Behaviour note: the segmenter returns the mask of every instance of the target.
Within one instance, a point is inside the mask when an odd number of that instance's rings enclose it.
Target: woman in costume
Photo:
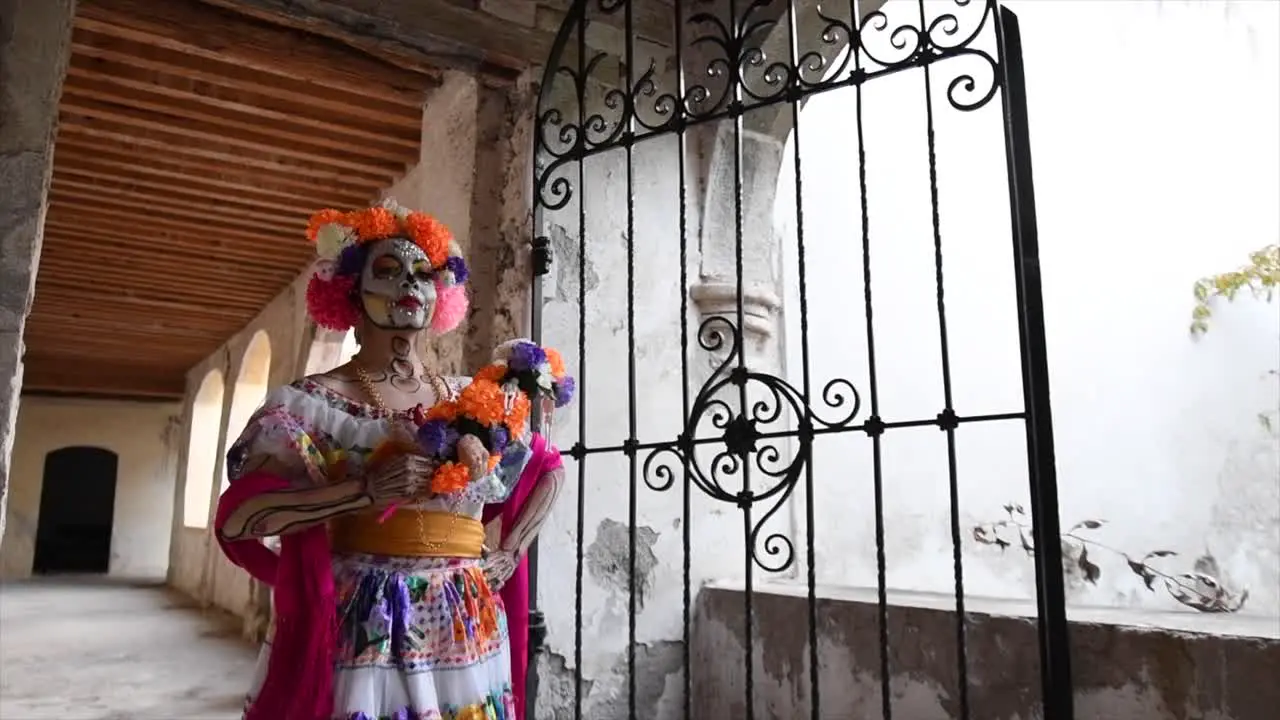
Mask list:
[[[451,486],[437,485],[441,465],[413,443],[415,426],[434,408],[459,401],[469,384],[466,378],[438,377],[422,366],[417,350],[429,337],[455,329],[467,312],[466,266],[448,230],[431,216],[389,204],[349,213],[321,211],[307,228],[319,257],[307,290],[307,310],[317,325],[336,330],[355,328],[361,349],[348,364],[272,391],[227,454],[229,487],[220,499],[215,520],[216,538],[227,557],[273,588],[274,618],[247,700],[244,720],[512,720],[522,717],[528,605],[523,556],[551,506],[562,481],[558,452],[536,434],[521,432],[500,454],[471,432],[457,439]],[[486,517],[503,518],[498,547],[484,548]],[[279,554],[262,544],[262,538],[280,537]]]

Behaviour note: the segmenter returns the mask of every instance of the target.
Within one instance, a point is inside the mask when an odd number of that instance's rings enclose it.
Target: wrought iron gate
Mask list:
[[[556,39],[545,69],[534,133],[534,335],[550,345],[543,301],[551,291],[576,310],[572,321],[558,319],[577,347],[561,347],[577,373],[581,392],[576,420],[560,434],[571,436],[569,492],[577,497],[571,552],[551,575],[546,538],[532,553],[535,603],[539,584],[573,585],[574,607],[550,609],[573,620],[572,658],[566,636],[558,648],[572,677],[573,718],[594,717],[585,705],[584,632],[585,497],[602,481],[626,490],[626,715],[637,719],[638,555],[637,507],[652,493],[680,495],[681,565],[683,718],[693,717],[692,606],[698,590],[691,574],[693,504],[700,497],[710,498],[741,519],[746,656],[722,661],[745,664],[744,717],[754,719],[753,589],[761,578],[793,571],[806,592],[808,615],[795,629],[807,635],[807,717],[824,718],[819,667],[814,492],[824,473],[812,459],[816,439],[843,434],[862,436],[874,447],[873,462],[852,472],[873,491],[877,576],[881,714],[894,718],[888,619],[881,441],[894,430],[933,426],[946,435],[955,605],[956,717],[971,718],[955,434],[975,422],[1010,421],[1025,424],[1038,617],[1040,701],[1046,720],[1069,720],[1072,706],[1044,325],[1020,35],[1016,16],[992,0],[752,0],[576,0]],[[905,419],[882,415],[877,390],[872,296],[868,189],[878,182],[867,173],[861,96],[864,86],[911,70],[921,78],[936,285],[920,289],[936,297],[943,394],[937,416]],[[978,110],[998,96],[1002,111],[1023,408],[968,416],[952,401],[943,282],[945,236],[940,219],[935,113]],[[857,188],[849,196],[860,205],[863,250],[865,293],[855,312],[866,315],[867,388],[838,377],[816,388],[810,374],[799,113],[807,99],[842,88],[859,93],[858,112],[848,127],[858,137]],[[753,321],[751,251],[744,238],[759,231],[743,178],[753,114],[769,112],[790,118],[796,142],[794,187],[777,190],[795,195],[801,361],[800,382],[752,366],[747,350]],[[645,394],[636,375],[649,340],[638,339],[637,325],[652,308],[638,306],[637,228],[665,222],[679,255],[671,331],[679,348],[677,384],[684,397],[670,406],[672,432],[665,435],[640,429]],[[721,212],[731,251],[729,293],[692,322],[690,257],[705,252],[710,216]],[[602,364],[620,377],[616,423],[626,431],[613,438],[589,438],[601,418],[589,409],[602,392]],[[592,347],[593,324],[606,321],[591,295],[593,283],[620,293],[615,330],[626,346]],[[707,154],[718,152],[731,168],[731,190],[698,213],[690,211],[691,197],[708,194]],[[989,80],[970,71],[944,77],[948,107],[938,107],[931,89],[947,64],[961,57],[988,65]],[[653,142],[668,142],[676,161],[664,176],[639,167],[639,148]],[[795,502],[803,538],[764,529],[784,504]],[[620,255],[613,277],[593,279],[588,256],[606,243]],[[669,213],[636,207],[643,193],[670,192],[679,209]],[[584,166],[609,154],[619,155],[613,171],[590,181]],[[624,202],[617,221],[601,218],[592,197]],[[537,657],[531,664],[528,718],[536,718]],[[536,655],[545,614],[535,607],[532,622]],[[623,478],[598,469],[611,457]],[[574,505],[562,502],[556,516],[573,517]],[[711,356],[712,373],[696,361],[699,354]]]

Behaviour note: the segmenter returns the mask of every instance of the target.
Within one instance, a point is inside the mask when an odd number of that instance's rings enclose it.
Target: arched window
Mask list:
[[[183,513],[183,522],[186,527],[203,528],[207,526],[217,457],[219,432],[223,408],[224,382],[222,374],[217,370],[210,370],[202,381],[193,403],[187,455]]]
[[[260,330],[254,335],[244,353],[232,393],[231,406],[227,427],[225,452],[240,434],[254,412],[262,403],[267,393],[271,361],[271,349],[269,337],[266,332]],[[224,471],[222,482],[222,490],[226,488],[229,482]]]

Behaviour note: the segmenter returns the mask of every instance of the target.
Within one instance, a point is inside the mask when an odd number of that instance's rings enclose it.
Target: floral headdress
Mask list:
[[[469,272],[453,235],[445,225],[429,214],[410,210],[389,199],[380,205],[361,210],[346,212],[330,209],[320,210],[310,220],[306,233],[308,239],[315,245],[318,257],[306,290],[307,310],[317,325],[334,331],[345,331],[355,326],[360,320],[359,276],[364,266],[370,243],[394,237],[405,237],[422,249],[433,268],[437,294],[430,327],[434,332],[445,333],[455,328],[467,313],[468,301],[464,288]]]

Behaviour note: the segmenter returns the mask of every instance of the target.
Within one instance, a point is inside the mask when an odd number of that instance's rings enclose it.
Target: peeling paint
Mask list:
[[[630,582],[630,534],[627,526],[610,518],[606,518],[599,524],[595,541],[585,550],[587,568],[592,578],[596,580],[604,587],[609,588],[624,596],[628,596],[631,591]],[[643,608],[657,562],[654,547],[660,534],[648,526],[639,526],[635,533],[635,591],[638,610]]]

